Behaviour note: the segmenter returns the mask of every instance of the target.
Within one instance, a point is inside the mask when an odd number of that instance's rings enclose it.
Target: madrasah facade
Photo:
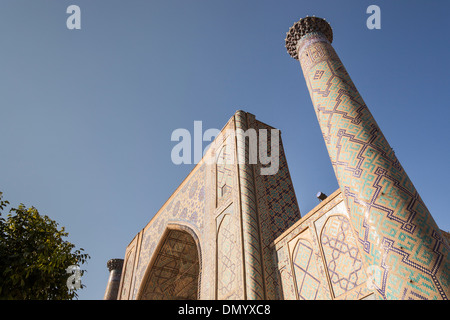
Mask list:
[[[299,61],[324,138],[339,186],[332,195],[317,194],[322,202],[304,216],[300,213],[281,139],[275,128],[256,119],[255,115],[239,110],[229,120],[203,157],[150,221],[129,243],[122,259],[112,259],[107,263],[110,273],[104,299],[135,300],[147,299],[270,300],[274,299],[289,300],[430,299],[447,300],[450,295],[450,281],[449,234],[440,230],[361,97],[332,45],[333,33],[328,21],[317,17],[306,17],[295,23],[286,35],[286,47],[290,56]],[[263,141],[266,154],[277,155],[276,170],[271,170],[274,164],[255,156],[254,141]]]

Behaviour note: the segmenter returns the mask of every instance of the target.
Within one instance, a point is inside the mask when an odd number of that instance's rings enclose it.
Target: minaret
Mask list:
[[[336,176],[350,216],[352,226],[363,254],[366,271],[369,277],[373,277],[373,286],[380,299],[448,299],[450,295],[449,264],[449,245],[398,160],[357,90],[344,66],[331,45],[333,34],[330,24],[323,19],[315,17],[306,17],[295,23],[287,33],[286,46],[289,54],[300,62],[303,72]]]
[[[104,299],[105,300],[117,300],[118,293],[123,265],[124,260],[122,259],[111,259],[107,262],[107,266],[109,270],[110,274],[105,292]]]

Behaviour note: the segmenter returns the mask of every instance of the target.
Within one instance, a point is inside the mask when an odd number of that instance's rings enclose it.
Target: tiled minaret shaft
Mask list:
[[[287,33],[286,44],[289,54],[300,62],[307,85],[338,182],[350,214],[353,229],[364,254],[364,266],[369,277],[373,276],[373,286],[380,299],[448,299],[450,283],[449,245],[416,190],[357,90],[345,68],[331,45],[333,34],[330,25],[323,19],[315,17],[307,17],[295,23]]]

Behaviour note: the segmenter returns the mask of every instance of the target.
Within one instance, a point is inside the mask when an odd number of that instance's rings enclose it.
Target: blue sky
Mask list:
[[[294,22],[307,15],[325,17],[334,30],[334,47],[403,166],[441,229],[450,231],[450,218],[448,213],[450,140],[449,125],[449,41],[446,33],[449,29],[450,1],[382,1],[378,0],[256,1],[153,0],[39,1],[2,0],[0,4],[0,131],[2,155],[0,159],[0,190],[13,206],[23,203],[32,206],[67,228],[70,240],[91,255],[83,281],[87,287],[80,291],[80,299],[102,299],[108,278],[107,259],[122,258],[129,242],[147,223],[195,165],[173,165],[170,156],[175,143],[169,139],[176,128],[185,128],[192,132],[195,119],[203,121],[203,128],[221,128],[238,108],[253,113],[260,120],[280,129],[302,216],[319,203],[315,196],[318,190],[330,195],[338,187],[299,64],[288,55],[284,47],[285,34]],[[371,3],[381,7],[381,30],[368,30],[366,9]],[[81,8],[81,30],[68,30],[66,8],[73,3]]]

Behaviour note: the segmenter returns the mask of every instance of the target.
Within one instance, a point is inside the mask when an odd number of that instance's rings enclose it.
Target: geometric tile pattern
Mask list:
[[[266,207],[261,214],[267,214],[267,225],[261,224],[262,228],[267,229],[271,233],[269,241],[271,242],[294,223],[301,217],[294,188],[291,179],[288,166],[281,139],[280,139],[278,148],[279,156],[279,168],[276,174],[270,175],[264,175],[256,174],[258,201],[259,204],[264,198]],[[270,127],[260,122],[257,122],[257,128],[269,130]],[[271,152],[271,136],[268,134],[268,144],[267,148],[269,155]],[[255,168],[255,172],[260,172],[261,162]]]
[[[239,292],[236,287],[237,287],[240,270],[240,260],[237,240],[238,238],[237,226],[231,205],[231,207],[220,217],[217,235],[217,299],[221,300],[228,299],[239,299]]]
[[[322,300],[328,298],[322,293],[325,293],[321,289],[321,281],[325,281],[319,275],[314,256],[314,252],[312,244],[308,241],[304,239],[300,239],[295,247],[292,260],[298,289],[298,296],[300,300]]]
[[[370,299],[374,297],[372,290],[367,285],[367,277],[364,270],[361,256],[358,252],[357,240],[353,235],[350,223],[346,215],[346,210],[342,195],[338,189],[274,241],[283,295],[281,299],[308,299],[323,300],[327,299],[350,300]],[[296,286],[296,293],[292,293],[292,286]]]
[[[279,168],[276,174],[270,175],[260,175],[262,164],[259,162],[254,168],[259,223],[260,227],[262,250],[264,266],[263,269],[264,275],[266,299],[279,299],[279,278],[277,275],[278,270],[273,263],[274,250],[272,245],[274,240],[283,232],[300,219],[301,216],[292,182],[290,176],[288,166],[281,139],[279,139],[278,154],[279,152]],[[249,127],[259,130],[263,129],[267,130],[267,153],[272,155],[271,131],[272,127],[248,117]]]
[[[450,248],[428,210],[398,160],[357,90],[340,60],[328,40],[320,33],[310,33],[300,40],[299,51],[299,58],[314,107],[337,179],[349,212],[351,223],[356,234],[366,268],[374,265],[382,271],[380,280],[376,288],[377,293],[384,299],[418,299],[422,298],[437,299],[448,299],[450,292],[449,274],[450,266],[449,254]]]
[[[295,300],[297,299],[295,286],[293,272],[290,267],[289,259],[289,255],[285,247],[277,247],[275,244],[274,249],[274,260],[277,264],[277,268],[279,272],[278,283],[279,294],[277,299],[284,300]]]
[[[350,224],[347,218],[341,215],[334,215],[329,218],[322,230],[321,239],[321,244],[324,252],[324,256],[335,297],[341,296],[361,284],[366,282],[367,278],[363,269],[362,261],[357,244],[356,240],[352,234]]]
[[[217,161],[217,184],[216,188],[217,202],[217,207],[221,206],[225,201],[229,199],[232,193],[232,187],[233,183],[232,181],[233,177],[232,173],[233,169],[232,160],[232,150],[231,146],[224,145],[220,150],[218,154]]]
[[[282,268],[280,271],[280,281],[282,293],[281,298],[282,296],[282,300],[296,300],[295,290],[294,286],[293,281],[292,282],[293,277],[290,271],[286,268]]]

